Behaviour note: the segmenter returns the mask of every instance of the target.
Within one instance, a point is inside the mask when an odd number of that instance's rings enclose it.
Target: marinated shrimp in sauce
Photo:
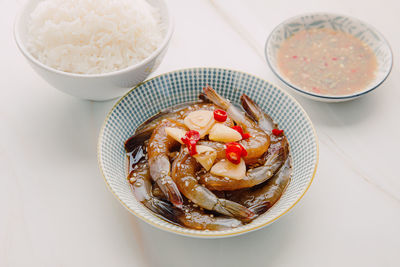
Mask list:
[[[150,210],[162,218],[181,226],[199,230],[223,230],[238,227],[251,221],[266,211],[278,201],[290,181],[291,173],[291,165],[289,153],[289,145],[284,134],[266,113],[246,95],[241,95],[241,103],[244,111],[230,103],[210,87],[206,87],[200,97],[201,101],[185,103],[164,110],[147,120],[137,128],[136,133],[124,143],[128,158],[128,179],[132,186],[132,190],[137,200]]]

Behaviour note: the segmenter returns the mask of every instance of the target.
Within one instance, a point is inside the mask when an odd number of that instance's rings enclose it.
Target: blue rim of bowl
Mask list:
[[[309,189],[315,178],[319,162],[319,147],[318,136],[311,120],[307,113],[294,97],[278,87],[262,78],[258,77],[258,76],[241,71],[231,69],[215,67],[199,67],[193,68],[180,69],[164,73],[161,74],[144,81],[135,86],[124,95],[118,99],[108,113],[99,132],[97,144],[97,160],[103,179],[106,184],[108,189],[121,204],[125,208],[132,214],[146,223],[158,229],[177,234],[182,236],[200,238],[220,238],[231,237],[240,235],[258,230],[272,224],[292,210],[304,196]],[[122,200],[113,189],[107,180],[103,170],[103,165],[101,159],[101,143],[107,123],[115,109],[131,92],[144,84],[168,74],[177,73],[184,71],[203,70],[206,69],[216,69],[241,73],[254,77],[269,84],[289,97],[303,112],[313,131],[313,134],[315,138],[316,150],[316,158],[313,172],[310,180],[306,187],[294,203],[287,208],[287,209],[277,216],[259,225],[249,229],[226,234],[214,233],[203,231],[199,233],[187,233],[169,228],[158,224],[150,220],[139,214],[122,201]]]
[[[291,17],[285,20],[279,24],[272,30],[267,39],[264,46],[264,55],[269,66],[273,73],[285,84],[298,92],[312,97],[333,100],[343,100],[355,98],[359,97],[372,91],[379,87],[388,77],[392,71],[393,63],[393,54],[392,49],[389,43],[383,35],[374,27],[369,24],[364,22],[357,18],[351,16],[334,13],[324,12],[312,12],[308,13],[305,13]],[[279,74],[279,73],[269,60],[267,51],[268,49],[270,40],[274,32],[281,26],[286,24],[292,20],[305,16],[318,15],[327,15],[342,16],[362,23],[366,26],[371,29],[381,37],[383,41],[389,49],[390,53],[390,67],[384,78],[374,86],[370,88],[355,94],[342,96],[332,96],[320,95],[309,92],[301,89],[292,84]]]
[[[126,67],[122,69],[109,72],[92,74],[84,74],[68,72],[59,70],[49,66],[43,63],[37,59],[30,53],[21,39],[20,34],[17,28],[21,22],[20,21],[23,14],[29,2],[25,2],[23,6],[19,11],[15,18],[13,28],[13,38],[17,46],[23,55],[30,60],[43,69],[58,74],[70,76],[74,78],[95,78],[106,77],[126,73],[139,67],[144,66],[150,62],[160,54],[163,50],[167,48],[172,37],[174,30],[174,21],[171,15],[170,9],[165,0],[158,0],[164,5],[166,13],[168,17],[168,24],[166,28],[165,35],[162,41],[156,50],[155,50],[143,60],[135,64]]]

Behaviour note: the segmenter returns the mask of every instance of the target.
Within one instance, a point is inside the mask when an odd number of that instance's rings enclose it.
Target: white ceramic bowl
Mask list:
[[[318,145],[316,133],[308,116],[294,98],[280,89],[261,79],[248,74],[237,71],[212,68],[197,68],[195,69],[186,69],[164,74],[149,80],[139,85],[119,100],[109,113],[100,132],[98,143],[98,157],[99,165],[105,180],[110,190],[125,208],[142,220],[160,229],[187,236],[211,238],[232,236],[249,232],[267,226],[288,212],[302,197],[310,186],[316,171],[318,159]],[[289,141],[293,163],[293,174],[291,182],[279,201],[272,208],[250,223],[237,228],[221,231],[203,231],[185,228],[168,222],[158,217],[136,200],[127,181],[126,159],[124,147],[124,141],[130,137],[141,123],[162,109],[184,102],[196,100],[204,85],[210,85],[219,93],[239,105],[239,98],[242,93],[246,93],[264,109],[278,123],[280,128],[284,129]]]
[[[286,20],[277,26],[270,34],[266,42],[265,49],[265,53],[266,59],[270,67],[277,77],[297,93],[308,98],[319,101],[328,102],[340,102],[355,99],[375,89],[384,82],[390,73],[393,62],[391,49],[388,43],[382,35],[373,27],[355,18],[338,14],[324,13],[317,12],[305,14],[293,17]],[[342,95],[338,96],[319,94],[314,93],[304,90],[292,83],[282,74],[277,65],[277,53],[283,41],[284,41],[298,31],[313,28],[327,28],[342,31],[354,35],[370,46],[376,55],[378,64],[377,72],[374,80],[362,91],[347,95]]]
[[[77,74],[60,71],[45,65],[32,56],[28,51],[26,47],[27,35],[27,27],[30,15],[33,10],[41,0],[28,0],[17,17],[14,26],[14,36],[18,47],[35,71],[50,84],[61,91],[80,98],[98,101],[112,99],[121,96],[130,89],[146,79],[150,73],[158,67],[165,54],[173,32],[173,23],[166,4],[164,0],[146,0],[153,6],[159,9],[161,16],[162,22],[166,27],[165,35],[161,44],[151,55],[141,62],[121,70],[116,71],[103,74]]]

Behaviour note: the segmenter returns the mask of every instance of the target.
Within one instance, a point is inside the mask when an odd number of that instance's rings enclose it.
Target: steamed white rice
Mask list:
[[[65,72],[85,74],[96,74],[116,71],[138,63],[147,57],[158,48],[163,38],[164,32],[161,22],[159,11],[150,5],[144,0],[45,0],[40,2],[31,14],[28,30],[27,48],[33,56],[46,65]]]

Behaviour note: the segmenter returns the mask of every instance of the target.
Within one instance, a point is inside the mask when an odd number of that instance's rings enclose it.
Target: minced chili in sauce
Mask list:
[[[278,66],[283,75],[294,85],[306,91],[326,95],[348,95],[363,90],[374,79],[377,66],[377,61],[376,56],[370,47],[365,43],[351,34],[329,29],[312,29],[308,30],[302,30],[285,40],[278,52],[277,60]]]

